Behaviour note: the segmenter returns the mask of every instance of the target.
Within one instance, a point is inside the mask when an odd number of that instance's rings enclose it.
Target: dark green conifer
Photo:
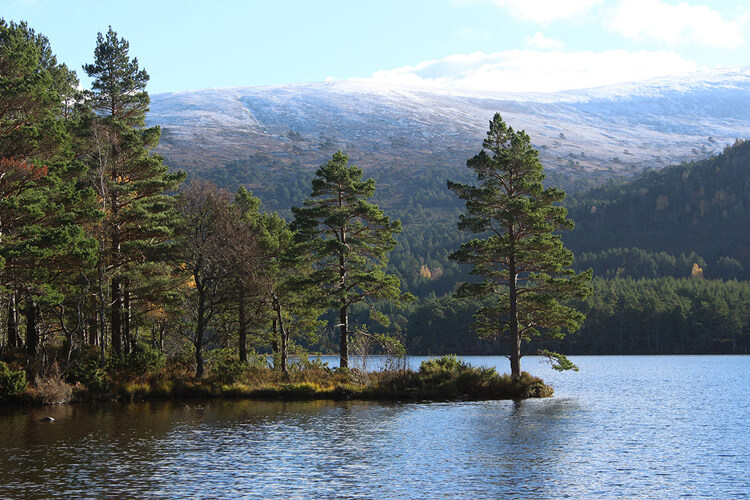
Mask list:
[[[173,199],[167,193],[176,189],[186,176],[181,172],[170,173],[161,156],[150,153],[159,143],[160,127],[143,128],[150,98],[145,90],[148,76],[145,70],[139,69],[137,59],[129,59],[129,43],[110,28],[106,35],[98,34],[94,64],[84,65],[84,70],[94,79],[88,101],[96,113],[91,119],[89,130],[92,183],[97,190],[104,215],[98,234],[102,251],[99,260],[100,275],[104,281],[109,276],[112,347],[118,356],[130,342],[130,326],[131,310],[141,298],[139,291],[149,287],[133,281],[133,269],[166,258],[176,214],[173,208]],[[142,278],[149,273],[137,273]]]
[[[494,114],[482,151],[467,161],[467,166],[477,174],[479,186],[450,182],[447,186],[466,202],[467,213],[460,216],[458,228],[482,236],[464,243],[450,257],[459,262],[473,265],[472,274],[483,277],[481,281],[463,284],[458,291],[458,296],[487,298],[490,303],[477,311],[473,328],[482,338],[510,340],[511,375],[519,378],[522,341],[541,334],[559,338],[579,327],[584,318],[583,314],[564,304],[570,299],[584,297],[590,293],[591,270],[576,275],[570,267],[574,255],[562,245],[558,231],[573,229],[573,222],[566,218],[567,211],[557,204],[566,196],[560,188],[543,188],[544,173],[536,150],[532,148],[529,136],[523,131],[517,132],[506,125],[499,114]],[[560,362],[556,366],[566,366],[563,356],[555,355]]]
[[[301,251],[311,256],[315,265],[314,270],[303,282],[316,284],[321,292],[321,300],[327,307],[336,307],[339,312],[340,348],[340,367],[348,367],[348,338],[350,331],[348,316],[349,307],[353,304],[379,298],[401,301],[410,299],[410,295],[400,293],[400,279],[383,271],[388,261],[386,254],[396,246],[395,236],[402,228],[399,220],[392,221],[374,204],[366,201],[374,195],[375,183],[372,179],[362,181],[363,172],[358,166],[348,166],[348,156],[340,151],[335,153],[330,161],[318,169],[312,182],[312,192],[304,207],[293,207],[294,220],[293,227],[296,231]],[[385,322],[386,318],[372,310],[376,320]]]
[[[317,319],[323,311],[317,305],[313,299],[318,292],[307,279],[312,271],[311,256],[297,251],[295,243],[295,234],[283,218],[276,213],[260,212],[260,201],[244,188],[240,188],[235,199],[235,205],[242,208],[249,225],[248,230],[255,235],[257,245],[255,259],[250,263],[246,261],[244,267],[246,276],[253,276],[252,294],[244,293],[245,297],[254,299],[267,323],[271,325],[271,341],[274,354],[275,368],[288,373],[288,358],[290,344],[295,336],[304,336],[310,340],[319,325]]]
[[[97,218],[92,192],[81,184],[86,167],[73,159],[64,106],[66,97],[72,95],[77,84],[75,74],[57,62],[45,37],[36,33],[24,23],[16,24],[0,20],[0,261],[6,264],[0,273],[0,286],[7,288],[9,299],[7,326],[11,347],[20,347],[18,304],[23,300],[26,317],[26,350],[29,355],[35,355],[39,344],[38,325],[42,304],[61,306],[73,293],[69,286],[90,262],[96,243],[84,233],[83,225]]]

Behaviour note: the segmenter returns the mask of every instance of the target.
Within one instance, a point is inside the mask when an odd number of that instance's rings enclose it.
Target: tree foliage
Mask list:
[[[109,299],[101,289],[99,301],[109,303],[112,346],[117,356],[131,346],[131,311],[149,306],[145,291],[153,285],[147,282],[152,279],[160,280],[164,266],[154,267],[167,253],[171,242],[174,199],[167,193],[176,189],[185,178],[184,172],[170,172],[162,157],[151,152],[159,143],[160,127],[143,128],[149,101],[145,88],[148,78],[146,71],[139,69],[137,59],[129,57],[129,43],[110,28],[106,34],[99,33],[94,54],[94,63],[84,65],[84,69],[93,80],[92,91],[87,94],[87,102],[97,114],[90,115],[86,128],[89,149],[87,157],[91,171],[90,180],[98,195],[103,218],[96,232],[101,250],[98,262],[100,289],[105,288],[108,281]],[[102,318],[101,330],[106,329]]]
[[[573,253],[564,248],[557,231],[573,229],[573,224],[566,216],[566,210],[557,204],[566,196],[560,188],[543,188],[543,168],[527,134],[512,130],[497,113],[492,120],[481,152],[467,161],[467,166],[477,174],[479,186],[450,182],[447,186],[466,202],[467,213],[460,216],[459,229],[484,236],[464,243],[451,257],[461,263],[472,264],[472,275],[482,276],[482,280],[463,284],[457,292],[460,297],[492,297],[492,303],[483,306],[476,313],[473,327],[480,336],[487,338],[508,338],[511,343],[511,375],[520,376],[521,341],[543,333],[555,337],[577,329],[583,320],[583,314],[565,304],[567,300],[588,295],[591,272],[576,274],[571,268]]]
[[[315,270],[303,281],[318,285],[324,305],[339,309],[340,348],[341,366],[348,367],[348,337],[350,333],[348,318],[349,307],[354,304],[378,298],[383,298],[398,301],[410,299],[400,291],[400,283],[397,277],[384,272],[388,252],[396,246],[395,235],[402,229],[399,220],[392,221],[374,204],[366,200],[374,195],[375,183],[372,179],[362,181],[363,172],[358,166],[348,166],[348,156],[338,151],[329,162],[318,169],[312,182],[312,192],[302,207],[293,207],[294,220],[293,227],[298,233],[297,239],[301,251],[313,256]],[[384,316],[376,315],[380,321],[386,320]]]

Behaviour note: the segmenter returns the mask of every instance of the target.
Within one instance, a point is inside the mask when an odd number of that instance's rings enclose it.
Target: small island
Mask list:
[[[292,221],[261,209],[262,201],[241,185],[234,196],[214,183],[171,170],[153,150],[160,140],[160,127],[146,127],[148,75],[129,54],[129,43],[112,30],[98,35],[93,62],[82,67],[93,82],[91,91],[76,92],[76,75],[55,60],[46,39],[24,24],[1,22],[2,46],[2,64],[16,65],[0,99],[21,106],[1,119],[9,124],[0,143],[2,214],[0,285],[6,302],[0,366],[0,400],[51,403],[81,400],[193,397],[234,397],[304,399],[516,399],[551,396],[553,389],[520,369],[522,343],[541,334],[557,338],[578,328],[584,316],[566,303],[589,295],[591,274],[572,271],[572,253],[563,247],[558,231],[573,228],[562,206],[563,190],[542,187],[542,166],[528,136],[507,126],[496,113],[481,152],[466,163],[481,185],[448,182],[448,187],[467,203],[457,227],[480,237],[463,243],[449,258],[472,267],[477,278],[461,285],[455,294],[484,303],[474,314],[473,330],[488,341],[510,341],[511,374],[501,376],[492,368],[472,367],[453,356],[423,362],[418,372],[402,368],[367,373],[349,367],[351,343],[363,341],[403,360],[406,352],[398,331],[376,331],[391,322],[384,309],[398,310],[416,299],[387,266],[402,226],[372,202],[376,184],[340,150],[314,174],[308,199],[291,209]],[[335,370],[308,361],[303,343],[337,330],[340,366]],[[558,369],[575,368],[562,354],[544,351]],[[248,349],[250,343],[273,354],[273,364]],[[359,310],[356,325],[349,320],[352,310]]]

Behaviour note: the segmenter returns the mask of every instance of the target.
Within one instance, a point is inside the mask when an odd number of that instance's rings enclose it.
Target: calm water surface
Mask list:
[[[241,401],[170,402],[96,406],[72,405],[0,412],[0,498],[497,498],[620,497],[671,498],[683,496],[733,498],[750,496],[750,356],[614,357],[574,357],[581,372],[557,374],[538,358],[524,358],[524,368],[551,383],[557,389],[554,398],[516,403],[508,401],[440,403],[310,402],[300,403]],[[466,357],[473,364],[508,369],[505,357]],[[39,422],[47,414],[57,419],[51,423]]]

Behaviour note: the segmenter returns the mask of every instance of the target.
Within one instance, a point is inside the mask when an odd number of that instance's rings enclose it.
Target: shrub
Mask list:
[[[89,392],[99,394],[111,391],[111,382],[105,369],[101,367],[97,359],[90,357],[79,360],[68,369],[68,381],[72,383],[81,382]]]
[[[307,353],[301,352],[297,355],[297,359],[290,364],[290,368],[294,370],[324,370],[330,372],[328,365],[328,362],[323,361],[319,353],[315,358],[310,358]]]
[[[435,359],[423,361],[420,365],[420,372],[426,374],[435,374],[447,372],[451,373],[468,368],[469,366],[467,363],[460,359],[455,355],[447,355]]]
[[[56,363],[54,363],[48,372],[44,377],[36,375],[33,390],[35,399],[39,400],[44,404],[58,404],[70,402],[73,394],[73,389],[70,385],[66,383]]]
[[[25,390],[27,385],[26,374],[23,370],[11,370],[5,362],[0,361],[0,397],[16,396]]]
[[[211,372],[220,383],[230,385],[239,379],[247,367],[246,363],[240,361],[238,357],[231,348],[222,348],[210,351],[207,356],[208,362],[207,364]]]
[[[109,372],[121,375],[137,377],[160,370],[165,366],[165,355],[160,351],[151,347],[146,344],[136,343],[131,352],[120,357],[114,357],[109,360]]]

